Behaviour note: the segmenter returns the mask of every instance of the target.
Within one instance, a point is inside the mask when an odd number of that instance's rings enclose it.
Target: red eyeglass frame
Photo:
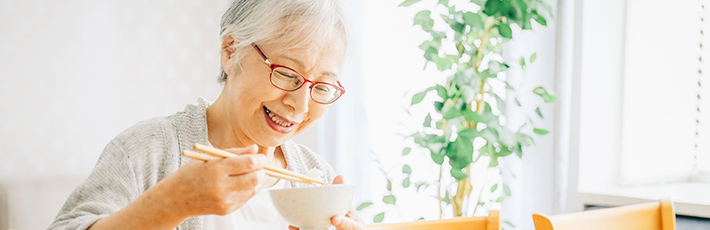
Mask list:
[[[346,91],[339,81],[336,81],[338,85],[333,84],[325,82],[315,82],[308,79],[302,74],[294,69],[287,66],[280,65],[272,63],[255,43],[251,43],[252,46],[263,59],[263,60],[271,69],[270,78],[270,82],[276,87],[282,90],[290,92],[295,91],[301,88],[307,82],[312,84],[309,87],[310,91],[317,84],[323,84],[331,86],[337,88],[342,92],[334,99],[328,103],[323,103],[318,101],[314,99],[312,93],[309,92],[311,99],[316,102],[320,104],[331,104],[339,99]],[[304,81],[300,86],[292,90],[287,90],[275,85],[271,77],[273,74],[274,69],[279,67],[285,68],[294,72],[300,76]]]

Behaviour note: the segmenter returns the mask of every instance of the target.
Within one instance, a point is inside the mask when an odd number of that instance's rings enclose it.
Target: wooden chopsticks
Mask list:
[[[205,161],[226,158],[236,156],[235,154],[219,149],[196,143],[193,148],[207,154],[204,154],[189,150],[184,150],[181,154],[185,156],[193,159]],[[314,178],[287,170],[278,168],[274,168],[269,166],[265,166],[266,174],[269,176],[282,179],[309,184],[325,184],[324,182]]]

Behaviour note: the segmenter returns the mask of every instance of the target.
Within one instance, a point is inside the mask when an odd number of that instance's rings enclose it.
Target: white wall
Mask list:
[[[181,110],[188,103],[195,103],[198,95],[214,101],[222,86],[217,83],[219,36],[218,25],[224,1],[141,1],[137,0],[107,1],[47,1],[33,0],[23,1],[1,0],[0,6],[0,145],[4,147],[0,154],[0,178],[15,177],[31,177],[49,175],[87,175],[107,142],[121,131],[142,120],[171,114]]]
[[[0,228],[7,227],[21,229],[42,229],[47,227],[70,191],[89,173],[105,145],[121,131],[142,120],[172,114],[183,109],[187,103],[194,104],[199,95],[213,101],[222,89],[216,81],[219,69],[219,18],[227,1],[181,1],[171,0],[149,1],[134,0],[104,1],[73,0],[61,1],[26,0],[0,0],[0,147],[0,184],[10,187],[4,189],[11,206],[27,208],[22,210],[10,210],[10,219],[5,221],[6,207],[0,207]]]

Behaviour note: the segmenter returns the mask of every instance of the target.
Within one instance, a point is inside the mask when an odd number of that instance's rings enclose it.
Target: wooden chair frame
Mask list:
[[[368,225],[368,230],[500,230],[500,219],[498,210],[490,210],[488,216],[480,217],[461,217],[450,219],[419,221],[402,223],[380,224]]]
[[[541,214],[533,214],[533,219],[536,230],[565,230],[572,229],[576,230],[597,229],[613,230],[630,229],[657,230],[675,230],[675,214],[673,208],[673,202],[669,199],[662,199],[658,202],[648,203],[633,205],[610,208],[549,216]]]

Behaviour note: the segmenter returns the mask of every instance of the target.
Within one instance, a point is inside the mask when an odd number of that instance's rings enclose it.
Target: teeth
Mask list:
[[[281,126],[288,127],[289,127],[293,124],[289,123],[288,123],[282,120],[277,116],[274,114],[269,110],[265,108],[266,111],[268,115],[271,119],[273,121]]]

